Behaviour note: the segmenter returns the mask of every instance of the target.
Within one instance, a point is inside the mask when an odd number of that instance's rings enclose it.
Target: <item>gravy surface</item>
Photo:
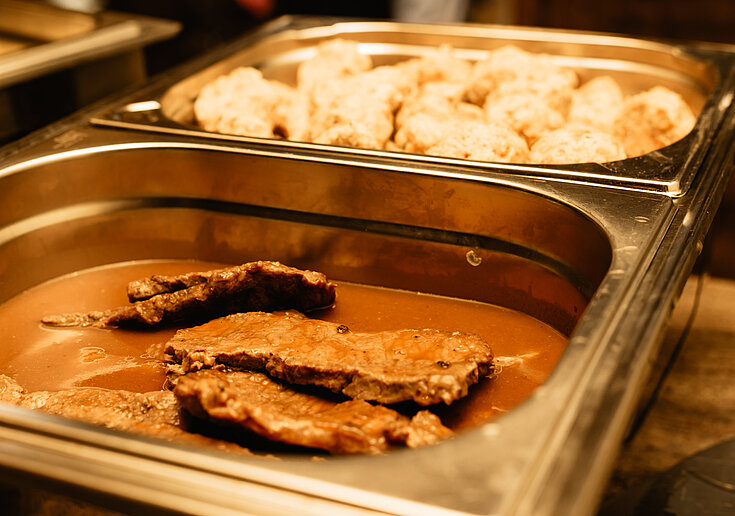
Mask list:
[[[149,330],[46,327],[39,322],[44,315],[106,309],[127,304],[126,287],[128,282],[155,274],[171,275],[220,268],[223,264],[189,261],[149,261],[125,263],[82,271],[53,280],[33,288],[0,305],[0,335],[4,336],[0,356],[0,372],[12,377],[29,391],[65,389],[90,386],[141,392],[162,389],[165,367],[147,351],[158,347],[175,333],[177,327]],[[373,331],[428,328],[476,333],[491,345],[501,370],[494,378],[482,380],[470,389],[470,395],[448,407],[438,406],[433,408],[450,428],[457,430],[475,425],[507,411],[528,397],[550,374],[567,344],[567,338],[547,325],[525,314],[484,303],[336,281],[330,277],[337,285],[337,299],[334,308],[309,314],[314,317],[347,325],[354,331]]]

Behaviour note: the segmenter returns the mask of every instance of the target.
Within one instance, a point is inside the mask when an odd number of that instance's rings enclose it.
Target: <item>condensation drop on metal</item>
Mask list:
[[[473,266],[479,266],[482,262],[482,257],[477,254],[474,250],[469,250],[466,254],[466,258],[468,263]]]

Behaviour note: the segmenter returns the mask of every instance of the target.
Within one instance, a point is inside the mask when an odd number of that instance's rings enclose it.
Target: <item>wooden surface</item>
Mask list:
[[[672,343],[681,336],[694,305],[697,281],[703,281],[699,305],[692,324],[674,366],[665,380],[656,402],[636,434],[623,449],[606,494],[605,503],[609,503],[616,497],[625,496],[626,491],[648,483],[683,460],[715,445],[735,438],[735,280],[692,275],[674,311],[665,339]]]

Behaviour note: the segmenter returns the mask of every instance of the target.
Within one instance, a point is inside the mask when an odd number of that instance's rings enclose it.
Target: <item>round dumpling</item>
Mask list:
[[[299,89],[310,94],[317,91],[324,85],[334,80],[366,71],[371,69],[373,65],[371,56],[359,53],[358,43],[354,41],[341,39],[332,39],[318,45],[315,55],[301,63],[297,70],[297,83]]]
[[[575,163],[606,162],[620,160],[626,157],[623,147],[617,142],[611,134],[592,128],[576,125],[569,125],[546,134],[533,144],[530,150],[529,162],[545,164],[568,164]]]
[[[548,86],[555,90],[572,89],[578,85],[578,78],[575,71],[556,65],[549,55],[531,53],[514,46],[510,45],[491,51],[487,59],[476,62],[468,81],[466,94],[469,101],[479,105],[483,104],[488,96],[504,83],[519,81],[543,89]]]
[[[507,127],[501,125],[476,121],[468,121],[451,124],[448,131],[441,140],[426,150],[426,154],[440,156],[474,160],[511,163],[525,163],[528,153],[528,148],[524,139]]]
[[[413,76],[419,85],[429,82],[463,82],[471,73],[473,65],[468,60],[458,57],[455,50],[451,46],[444,44],[421,57],[408,60],[398,65],[404,72]]]
[[[624,98],[623,92],[617,82],[609,76],[599,76],[585,83],[572,93],[568,117],[569,122],[582,124],[608,132],[612,132],[623,108]]]
[[[620,115],[615,125],[615,133],[623,145],[628,158],[648,153],[678,141],[689,133],[695,125],[696,119],[690,108],[680,95],[665,87],[658,86],[627,98]]]
[[[545,134],[561,127],[565,122],[563,115],[549,104],[544,97],[533,93],[523,92],[500,96],[490,95],[484,107],[487,120],[493,123],[506,125],[526,138],[528,142],[532,143]]]
[[[265,79],[259,70],[251,67],[240,67],[206,85],[201,91],[194,103],[194,112],[199,125],[208,131],[230,134],[261,137],[274,137],[276,128],[279,124],[279,111],[284,107],[295,103],[299,97],[293,88],[281,83]]]

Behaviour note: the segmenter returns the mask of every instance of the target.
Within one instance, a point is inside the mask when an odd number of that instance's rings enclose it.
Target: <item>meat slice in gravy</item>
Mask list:
[[[296,390],[261,373],[251,372],[205,370],[184,375],[178,379],[174,392],[184,407],[196,416],[229,426],[234,425],[248,429],[271,440],[326,450],[336,454],[359,453],[380,453],[396,442],[412,447],[434,443],[452,435],[452,431],[443,426],[438,417],[427,411],[421,411],[411,419],[389,408],[358,400],[337,402]]]
[[[0,401],[25,408],[37,410],[87,423],[106,427],[111,429],[178,442],[217,448],[224,451],[250,455],[250,451],[234,443],[212,438],[188,431],[190,416],[184,411],[173,393],[169,391],[154,391],[143,393],[90,387],[69,389],[58,391],[41,391],[27,392],[12,379],[4,375],[0,375]]]
[[[152,325],[191,318],[197,322],[228,314],[256,310],[294,309],[308,311],[329,306],[335,301],[335,287],[322,273],[301,270],[283,265],[277,262],[260,261],[202,273],[194,273],[177,276],[157,276],[133,282],[128,287],[128,294],[133,304],[109,310],[47,316],[42,319],[43,324],[55,326],[80,326],[113,327],[128,324]]]
[[[412,400],[421,405],[431,405],[442,401],[448,404],[468,394],[469,387],[492,370],[493,354],[490,346],[477,335],[459,332],[449,332],[431,329],[390,331],[370,333],[351,332],[346,326],[309,318],[296,311],[270,313],[254,312],[229,315],[196,327],[179,330],[166,344],[165,351],[170,373],[175,375],[206,368],[226,368],[267,371],[270,375],[295,384],[319,385],[356,399],[393,403]]]

